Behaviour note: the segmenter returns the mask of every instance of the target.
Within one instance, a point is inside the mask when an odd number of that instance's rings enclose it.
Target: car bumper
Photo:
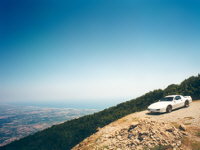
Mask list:
[[[166,108],[159,109],[155,109],[150,108],[146,109],[150,112],[158,112],[159,113],[166,112]]]

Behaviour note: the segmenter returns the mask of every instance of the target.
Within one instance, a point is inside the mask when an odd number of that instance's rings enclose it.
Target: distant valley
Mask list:
[[[80,117],[85,115],[93,113],[97,111],[96,109],[83,109],[61,108],[49,108],[45,107],[27,106],[26,106],[4,105],[0,105],[0,146],[6,145],[7,144],[13,141],[21,138],[39,131],[52,126],[52,125],[59,124],[65,121]]]

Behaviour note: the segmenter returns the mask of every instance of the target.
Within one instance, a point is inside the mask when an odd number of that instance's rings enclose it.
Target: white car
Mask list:
[[[148,111],[151,112],[158,112],[163,113],[161,112],[166,112],[170,113],[172,110],[183,107],[189,107],[189,105],[192,101],[192,100],[191,96],[174,95],[171,95],[167,96],[161,99],[157,102],[154,103],[149,106],[148,107]]]

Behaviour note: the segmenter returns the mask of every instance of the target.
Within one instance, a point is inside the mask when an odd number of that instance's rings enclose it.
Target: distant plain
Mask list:
[[[80,117],[97,111],[97,109],[88,109],[66,108],[61,108],[38,106],[22,105],[1,104],[0,107],[0,146],[6,145],[7,144],[13,141],[34,133],[36,132],[52,126],[53,125],[61,123],[65,121]]]

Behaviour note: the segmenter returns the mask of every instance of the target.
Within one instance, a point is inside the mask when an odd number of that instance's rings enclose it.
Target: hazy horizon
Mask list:
[[[35,0],[25,1],[4,0],[0,2],[1,10],[0,33],[0,103],[18,103],[23,102],[35,104],[37,103],[56,104],[56,103],[72,105],[94,105],[109,106],[135,98],[155,89],[163,89],[172,84],[177,84],[189,77],[198,74],[200,70],[199,60],[200,52],[200,16],[200,2],[195,0],[165,0],[161,1],[155,0],[149,1],[127,0],[123,1],[117,0],[99,0],[95,1],[91,0],[69,0],[65,1],[61,0],[55,1]]]

